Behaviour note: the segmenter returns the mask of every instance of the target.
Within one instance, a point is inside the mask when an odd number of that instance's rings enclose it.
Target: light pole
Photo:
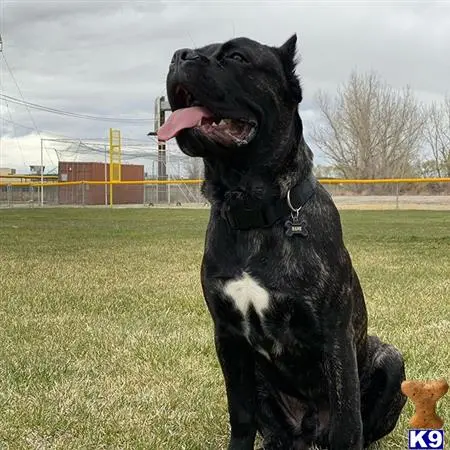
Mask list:
[[[169,104],[162,95],[155,100],[155,123],[154,130],[148,133],[149,136],[156,136],[159,129],[165,122],[165,111],[172,111]],[[165,181],[167,180],[167,159],[166,146],[164,141],[158,141],[158,180]],[[161,190],[161,186],[157,185],[158,196],[157,197],[158,203],[165,203],[169,202],[167,185]]]
[[[41,161],[41,166],[40,173],[41,177],[40,196],[40,202],[42,208],[44,203],[43,190],[43,184],[44,180],[43,175],[44,177],[43,171],[44,173],[43,158],[43,140],[41,137],[40,141],[41,145],[40,151]]]
[[[2,38],[0,33],[0,53],[4,52],[3,51],[3,43]],[[2,167],[2,146],[0,141],[0,167]],[[2,72],[0,69],[0,82],[2,78]],[[1,140],[1,135],[0,138]]]

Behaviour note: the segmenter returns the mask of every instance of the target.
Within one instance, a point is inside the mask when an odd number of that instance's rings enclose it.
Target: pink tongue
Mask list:
[[[162,141],[166,141],[174,137],[183,129],[192,128],[198,125],[202,118],[209,118],[214,115],[207,109],[203,107],[196,106],[194,107],[190,107],[177,110],[172,113],[164,124],[158,131],[158,139]]]

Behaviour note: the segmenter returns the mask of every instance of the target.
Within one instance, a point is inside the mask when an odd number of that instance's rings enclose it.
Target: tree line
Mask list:
[[[419,177],[450,177],[450,95],[441,101],[425,105],[418,101],[410,86],[398,91],[382,80],[376,72],[359,74],[354,70],[347,81],[337,89],[336,94],[332,96],[322,91],[317,92],[316,99],[321,119],[313,128],[311,140],[330,161],[331,166],[319,167],[319,171],[326,172],[322,176],[334,175],[338,177],[360,179]]]
[[[319,149],[328,158],[329,164],[316,166],[316,175],[320,177],[330,177],[362,179],[420,177],[450,177],[450,94],[441,101],[425,105],[417,100],[412,89],[408,86],[400,90],[395,89],[384,81],[376,72],[360,73],[353,71],[348,80],[339,87],[334,95],[321,91],[316,94],[315,99],[320,115],[320,121],[313,125],[312,133],[309,138],[315,150]],[[197,179],[203,177],[203,164],[197,157],[186,162],[186,171],[189,178]]]

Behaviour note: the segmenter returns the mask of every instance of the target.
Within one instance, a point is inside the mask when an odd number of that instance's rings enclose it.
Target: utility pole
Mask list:
[[[43,189],[44,183],[44,174],[43,147],[43,140],[41,137],[40,142],[40,155],[41,159],[40,174],[41,183],[40,188],[40,204],[42,208],[44,204],[44,187]]]
[[[165,122],[165,115],[166,111],[171,111],[170,104],[166,101],[164,95],[155,99],[155,123],[154,127],[155,131],[147,134],[151,136],[156,136],[159,129]],[[158,141],[158,181],[168,181],[167,168],[167,160],[166,145],[164,141]],[[168,184],[157,184],[157,200],[159,204],[164,203],[168,203],[169,200],[168,195]]]
[[[2,137],[0,134],[0,167],[2,167],[3,163],[2,147],[3,147],[2,143],[1,141]],[[0,35],[0,53],[4,52],[3,51],[3,42],[1,34]],[[0,68],[0,86],[2,83],[2,71]]]

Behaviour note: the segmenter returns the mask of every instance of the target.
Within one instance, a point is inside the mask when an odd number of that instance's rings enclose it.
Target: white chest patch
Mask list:
[[[255,280],[248,274],[244,272],[242,277],[238,279],[228,281],[224,286],[224,293],[233,300],[238,310],[246,317],[250,305],[252,305],[259,316],[262,317],[265,309],[269,306],[269,292],[265,289]]]

